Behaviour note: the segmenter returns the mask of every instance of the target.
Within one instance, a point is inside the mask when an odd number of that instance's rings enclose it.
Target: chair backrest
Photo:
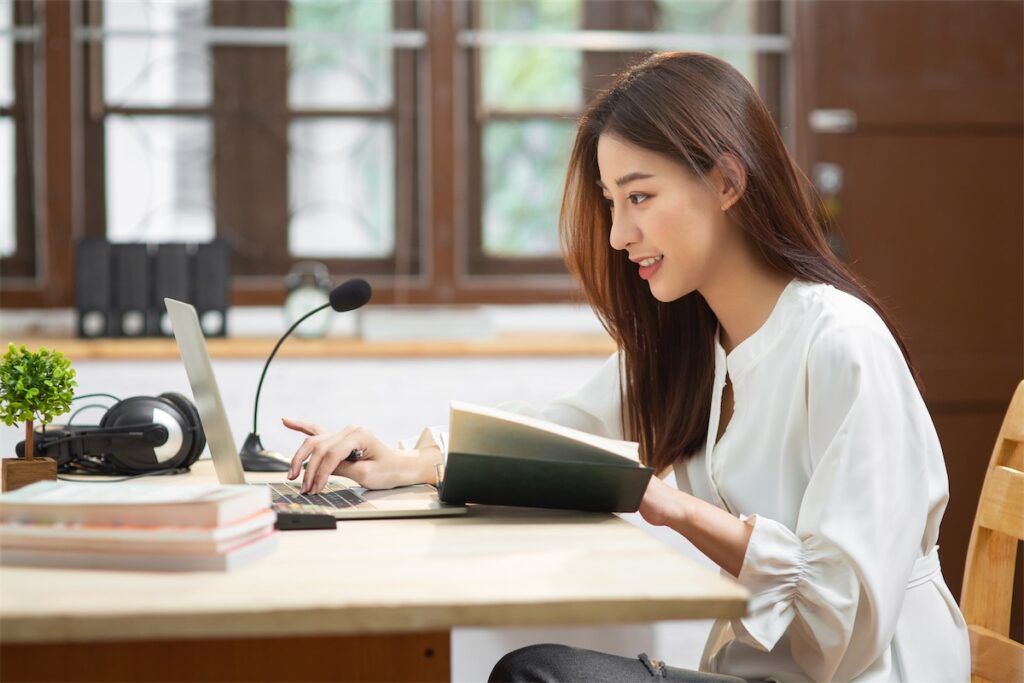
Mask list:
[[[987,470],[975,519],[968,551],[961,600],[961,608],[970,632],[972,663],[972,681],[1024,681],[1024,645],[1010,639],[1009,634],[1016,558],[1018,543],[1024,539],[1024,380],[1017,387],[1005,417]]]

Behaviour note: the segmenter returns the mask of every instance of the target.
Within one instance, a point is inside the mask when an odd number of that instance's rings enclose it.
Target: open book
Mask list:
[[[514,413],[453,401],[451,405],[447,459],[440,495],[443,501],[451,503],[474,503],[567,509],[600,512],[633,512],[637,510],[654,469],[639,465],[637,443],[610,439]]]

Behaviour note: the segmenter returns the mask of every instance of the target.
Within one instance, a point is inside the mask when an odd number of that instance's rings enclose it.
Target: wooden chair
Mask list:
[[[1024,381],[1016,389],[1001,427],[984,481],[968,550],[961,600],[961,608],[969,629],[972,660],[972,681],[1024,681],[1024,645],[1009,638],[1016,555],[1019,541],[1024,540]]]

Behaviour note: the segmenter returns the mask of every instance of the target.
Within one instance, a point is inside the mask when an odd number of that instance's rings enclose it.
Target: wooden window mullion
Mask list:
[[[757,90],[780,129],[785,129],[785,116],[783,97],[783,64],[784,56],[776,53],[759,53],[756,58]],[[783,34],[781,0],[762,0],[751,5],[754,13],[752,31],[757,34]]]
[[[656,0],[634,0],[630,2],[608,2],[604,0],[583,0],[583,29],[591,30],[652,31],[655,27],[658,9]],[[613,75],[643,58],[643,53],[629,52],[584,52],[583,61],[583,75],[584,102],[589,102],[598,91],[607,85]]]
[[[35,194],[35,180],[33,176],[36,133],[33,108],[34,88],[33,79],[34,51],[43,43],[14,42],[14,102],[6,114],[14,124],[15,184],[15,209],[14,224],[16,244],[15,251],[10,257],[0,259],[0,269],[5,277],[31,278],[35,276],[38,250],[35,232],[36,217]],[[34,19],[32,3],[27,0],[15,0],[13,8],[15,26],[39,25]]]
[[[217,45],[213,47],[213,169],[215,220],[218,236],[227,240],[233,251],[232,269],[235,276],[262,275],[285,272],[289,268],[288,245],[289,210],[288,205],[288,52],[285,46],[242,47]],[[283,0],[212,0],[211,17],[213,26],[230,26],[284,28],[287,22],[288,3]]]
[[[74,298],[74,270],[73,251],[69,246],[73,243],[72,136],[73,125],[71,100],[73,39],[71,33],[71,4],[66,2],[42,3],[43,22],[45,34],[40,44],[44,52],[45,68],[44,98],[46,103],[44,122],[45,132],[45,217],[42,222],[43,230],[37,232],[43,242],[40,246],[44,294],[43,304],[50,307],[71,305]]]
[[[427,182],[430,212],[430,234],[427,247],[431,261],[428,267],[430,298],[437,303],[452,303],[455,299],[456,274],[455,249],[455,231],[458,220],[456,201],[456,180],[464,170],[461,153],[455,134],[454,124],[456,116],[453,104],[457,96],[455,90],[457,11],[462,9],[462,3],[429,1],[425,5],[429,38],[426,53],[429,98],[427,102],[429,127],[430,153]]]
[[[407,278],[420,272],[420,216],[417,178],[420,173],[416,131],[417,123],[416,109],[419,99],[416,84],[417,53],[410,50],[395,50],[393,74],[394,82],[393,120],[395,147],[394,152],[395,174],[394,219],[394,277]],[[418,26],[418,10],[416,0],[394,0],[394,30],[413,29]],[[401,304],[405,287],[395,282],[396,301]]]
[[[81,129],[84,138],[83,143],[82,177],[78,182],[83,186],[84,220],[83,235],[92,238],[101,238],[106,236],[107,220],[106,191],[105,112],[103,70],[103,43],[96,41],[89,41],[81,44],[78,49],[81,57],[83,79],[85,83],[80,104],[82,115]],[[90,27],[101,27],[103,23],[103,11],[102,0],[83,0],[84,10],[83,23]]]

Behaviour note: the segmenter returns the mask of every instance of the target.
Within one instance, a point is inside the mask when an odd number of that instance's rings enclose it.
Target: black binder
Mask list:
[[[103,238],[87,238],[79,241],[76,252],[75,271],[75,294],[77,314],[78,336],[88,338],[99,338],[108,336],[113,333],[111,291],[111,245]]]
[[[190,258],[187,245],[183,243],[158,244],[154,257],[153,294],[149,309],[148,332],[150,336],[173,336],[166,319],[168,318],[164,303],[164,297],[187,302],[191,302],[190,271]]]
[[[78,318],[78,336],[91,338],[128,336],[133,337],[169,336],[171,332],[166,322],[165,297],[193,303],[198,311],[207,336],[225,336],[227,312],[230,294],[230,249],[222,239],[199,245],[180,243],[149,244],[135,243],[112,243],[102,238],[83,238],[76,244],[75,299]]]
[[[114,282],[113,294],[114,310],[114,323],[112,333],[118,336],[129,337],[143,337],[147,334],[146,324],[148,309],[150,305],[150,259],[146,244],[125,243],[112,245]]]
[[[208,337],[224,337],[227,333],[226,317],[230,293],[230,254],[227,242],[219,239],[198,246],[193,262],[193,268],[195,288],[192,301],[200,319],[204,334]]]

